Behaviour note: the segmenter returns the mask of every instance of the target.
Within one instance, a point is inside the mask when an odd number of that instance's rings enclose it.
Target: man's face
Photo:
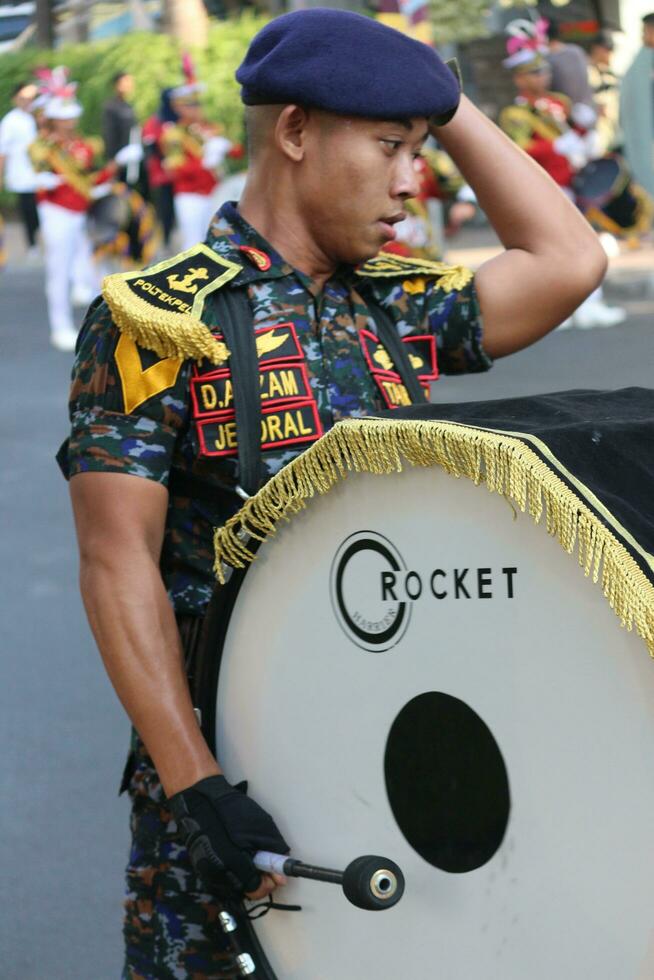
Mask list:
[[[50,121],[51,130],[55,138],[64,139],[69,137],[75,132],[77,121],[76,119],[56,119]]]
[[[404,218],[404,203],[419,192],[419,175],[416,170],[416,162],[428,133],[426,119],[379,121],[336,116],[328,113],[312,113],[307,130],[306,155],[298,172],[297,192],[302,213],[316,245],[333,261],[357,264],[376,255],[382,245],[394,238],[394,225]]]
[[[603,45],[595,44],[590,48],[590,59],[592,63],[598,67],[607,68],[610,66],[612,51]]]
[[[191,101],[173,100],[173,108],[178,113],[179,121],[182,125],[191,125],[200,122],[202,118],[202,113],[201,106],[199,101]]]
[[[654,24],[644,23],[643,26],[643,45],[649,48],[654,48]]]
[[[129,74],[122,75],[116,82],[115,87],[116,93],[124,99],[129,99],[133,93],[134,89],[134,81],[133,76]]]
[[[532,72],[516,72],[514,75],[514,82],[516,87],[521,94],[526,96],[537,97],[542,95],[548,91],[550,80],[550,73],[545,69]]]
[[[27,111],[37,95],[37,88],[33,85],[26,85],[15,94],[14,103],[20,109]]]

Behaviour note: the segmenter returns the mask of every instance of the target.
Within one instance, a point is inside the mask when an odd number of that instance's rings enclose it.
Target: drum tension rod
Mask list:
[[[405,882],[403,874],[398,865],[386,858],[375,855],[366,855],[353,859],[343,872],[311,865],[289,857],[268,852],[257,852],[254,858],[255,866],[261,871],[331,883],[340,884],[347,899],[358,908],[375,911],[391,908],[398,903],[404,892]]]

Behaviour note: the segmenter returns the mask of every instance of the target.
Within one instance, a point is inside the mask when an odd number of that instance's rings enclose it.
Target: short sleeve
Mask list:
[[[492,365],[492,360],[483,349],[483,326],[474,277],[471,277],[468,283],[457,289],[446,290],[434,280],[427,284],[425,296],[427,322],[430,330],[436,337],[439,370],[445,374],[473,373],[487,371]]]
[[[58,454],[58,461],[67,478],[88,471],[117,472],[143,477],[167,485],[175,444],[188,418],[188,378],[191,363],[175,358],[162,358],[141,348],[115,326],[105,303],[99,302],[90,309],[81,332],[73,371],[69,407],[71,435]]]
[[[7,114],[0,122],[0,155],[8,155],[12,148],[12,136],[10,129],[11,120]]]

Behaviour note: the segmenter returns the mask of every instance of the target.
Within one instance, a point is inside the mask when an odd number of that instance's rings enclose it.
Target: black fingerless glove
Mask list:
[[[219,894],[231,888],[239,893],[256,891],[262,879],[251,858],[259,849],[285,854],[290,850],[270,815],[244,793],[230,785],[222,774],[200,780],[191,787],[176,794],[169,799],[169,804],[178,827],[178,833],[188,850],[191,862],[196,872],[211,891]]]

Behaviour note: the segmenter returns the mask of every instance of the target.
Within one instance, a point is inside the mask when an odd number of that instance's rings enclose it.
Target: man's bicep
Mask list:
[[[162,484],[140,477],[121,473],[96,471],[78,473],[70,479],[70,492],[81,555],[83,559],[103,558],[110,562],[119,554],[147,550],[154,560],[158,561],[163,539],[168,503],[168,492]]]
[[[571,311],[571,299],[556,263],[549,263],[542,256],[538,257],[520,249],[511,249],[482,265],[476,274],[477,293],[484,326],[484,348],[492,358],[505,356],[533,343],[566,318]]]

